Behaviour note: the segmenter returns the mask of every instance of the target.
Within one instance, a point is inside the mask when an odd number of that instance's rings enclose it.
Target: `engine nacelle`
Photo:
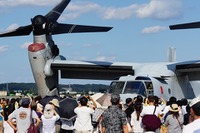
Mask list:
[[[44,69],[44,74],[47,76],[53,76],[53,72],[51,68],[51,64],[53,61],[53,59],[49,59],[46,63]]]

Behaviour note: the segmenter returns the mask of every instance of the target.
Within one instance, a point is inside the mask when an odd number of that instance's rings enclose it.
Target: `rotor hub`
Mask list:
[[[45,22],[46,24],[47,19],[43,16],[42,15],[39,15],[35,16],[32,20],[32,25],[37,26],[42,26]]]
[[[45,25],[47,21],[46,17],[45,17],[41,15],[39,15],[35,16],[31,21],[32,21],[33,30],[33,34],[36,35],[41,35],[45,33],[45,29],[44,25]]]

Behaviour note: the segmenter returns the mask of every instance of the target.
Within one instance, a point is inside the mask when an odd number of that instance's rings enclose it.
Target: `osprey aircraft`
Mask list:
[[[69,3],[71,1],[69,0],[62,0],[58,5],[54,7],[51,11],[44,16],[42,15],[37,15],[31,19],[31,23],[30,25],[22,26],[12,31],[0,34],[0,37],[24,36],[29,35],[32,31],[33,33],[33,44],[30,44],[28,48],[29,59],[31,66],[34,78],[35,81],[38,89],[38,94],[44,97],[47,95],[51,96],[54,95],[58,95],[58,69],[63,69],[63,65],[59,66],[51,64],[55,61],[61,61],[66,59],[63,56],[59,55],[59,50],[57,46],[54,42],[52,38],[52,35],[68,33],[72,33],[93,32],[104,32],[108,31],[113,28],[111,27],[90,26],[82,25],[70,24],[66,24],[58,23],[57,21],[60,16]]]
[[[140,94],[144,96],[152,95],[152,94],[162,98],[167,99],[172,96],[176,96],[178,98],[193,98],[200,94],[199,85],[200,87],[200,60],[177,62],[174,61],[175,54],[174,50],[170,50],[170,61],[161,63],[148,63],[114,62],[86,61],[68,60],[63,56],[59,54],[59,48],[54,42],[52,37],[53,35],[69,33],[98,32],[106,32],[112,29],[112,27],[92,26],[58,23],[57,21],[60,16],[71,0],[62,0],[58,5],[53,8],[50,12],[45,15],[38,15],[32,18],[30,25],[22,26],[12,31],[0,34],[0,37],[27,36],[32,32],[33,34],[33,43],[29,45],[28,50],[29,59],[35,81],[37,86],[38,92],[42,97],[59,95],[59,77],[63,78],[78,79],[110,80],[112,80],[110,87],[110,92],[116,92],[127,96],[130,94]],[[186,28],[199,28],[200,22],[196,23],[192,23],[184,25],[176,25],[170,26],[171,29]]]

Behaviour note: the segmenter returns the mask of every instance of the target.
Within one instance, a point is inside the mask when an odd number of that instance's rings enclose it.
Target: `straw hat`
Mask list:
[[[57,99],[53,99],[48,103],[52,103],[54,106],[59,107],[59,101]]]
[[[179,108],[177,104],[173,104],[171,105],[170,106],[169,111],[174,112],[179,112]]]
[[[39,103],[37,103],[37,110],[42,111],[43,109],[43,105]]]
[[[51,119],[54,115],[53,107],[52,106],[54,105],[48,104],[47,103],[44,109],[44,114],[43,114],[46,119]]]

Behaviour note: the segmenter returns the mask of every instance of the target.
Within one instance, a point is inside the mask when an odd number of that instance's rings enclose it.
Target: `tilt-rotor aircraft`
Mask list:
[[[0,37],[24,36],[29,35],[32,31],[33,33],[33,44],[30,44],[28,48],[29,59],[32,70],[33,75],[37,86],[38,92],[38,94],[44,97],[48,95],[50,96],[57,95],[58,95],[58,71],[60,68],[62,75],[68,73],[65,73],[65,63],[62,65],[61,61],[66,59],[63,56],[59,55],[59,50],[57,46],[54,42],[52,38],[52,35],[67,33],[72,33],[95,32],[104,32],[108,31],[113,28],[111,27],[90,26],[82,25],[70,24],[66,24],[58,23],[57,21],[60,16],[69,3],[71,1],[69,0],[62,0],[58,5],[54,7],[51,11],[44,16],[42,15],[38,15],[31,19],[31,23],[30,25],[22,26],[12,31],[0,34]],[[70,70],[69,76],[73,72],[71,71]],[[69,64],[70,61],[65,62]],[[74,68],[74,66],[70,67]],[[66,68],[69,69],[71,68]]]
[[[0,37],[25,36],[33,32],[33,44],[30,44],[28,48],[29,59],[31,66],[33,75],[37,86],[38,92],[42,97],[49,96],[54,96],[59,94],[59,73],[61,78],[78,79],[110,80],[112,80],[110,87],[110,92],[116,92],[127,96],[130,94],[139,94],[146,96],[153,94],[165,99],[168,100],[169,97],[174,96],[178,98],[193,98],[200,94],[199,84],[200,76],[200,60],[179,62],[174,62],[174,54],[169,54],[172,58],[171,62],[157,63],[138,63],[116,62],[83,61],[68,60],[60,54],[59,56],[59,49],[52,39],[52,35],[68,33],[97,32],[104,32],[109,31],[112,27],[87,26],[83,25],[65,24],[58,23],[57,21],[60,16],[71,0],[63,0],[47,14],[44,16],[38,15],[31,19],[32,24],[20,27],[10,32],[0,34]],[[188,28],[200,28],[199,23],[195,23],[190,25]],[[170,27],[171,29],[175,29],[179,26],[183,28],[186,26],[175,25]],[[174,53],[172,49],[170,53]]]

